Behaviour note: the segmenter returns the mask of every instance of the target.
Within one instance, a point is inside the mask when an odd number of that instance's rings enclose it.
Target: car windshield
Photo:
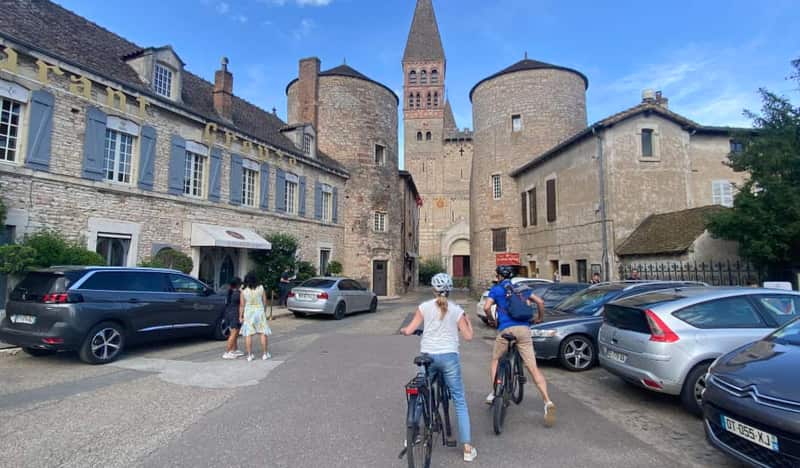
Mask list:
[[[772,339],[777,342],[796,346],[800,346],[800,319],[793,321],[777,331],[772,335]]]
[[[319,288],[326,289],[330,288],[335,284],[335,280],[320,278],[312,278],[302,283],[300,287]]]
[[[601,306],[619,295],[623,289],[619,288],[590,288],[571,295],[554,307],[555,311],[571,313],[582,315],[591,315],[597,312]]]

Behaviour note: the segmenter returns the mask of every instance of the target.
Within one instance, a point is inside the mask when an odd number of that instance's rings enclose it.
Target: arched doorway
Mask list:
[[[451,259],[452,277],[471,277],[470,252],[470,245],[468,239],[461,238],[453,242],[450,246],[448,257]]]

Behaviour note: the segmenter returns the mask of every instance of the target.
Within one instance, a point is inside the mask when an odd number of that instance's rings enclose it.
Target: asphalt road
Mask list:
[[[270,344],[273,361],[221,361],[222,344],[195,339],[131,350],[116,364],[99,367],[84,365],[71,353],[36,359],[23,354],[0,353],[0,466],[105,466],[136,466],[401,467],[406,461],[396,458],[403,446],[405,407],[403,386],[416,372],[411,360],[418,349],[418,338],[398,336],[397,332],[421,296],[412,296],[381,304],[377,314],[359,314],[338,322],[327,318],[275,319]],[[542,405],[531,385],[527,387],[525,401],[511,410],[502,436],[493,435],[489,410],[482,400],[490,389],[486,369],[493,332],[475,322],[478,335],[472,342],[462,344],[462,362],[475,444],[480,454],[473,466],[602,466],[633,467],[665,465],[677,467],[736,466],[705,443],[701,422],[683,412],[678,401],[629,386],[601,369],[574,375],[551,365],[543,365],[560,418],[554,429],[542,425]],[[459,448],[435,447],[433,466],[463,466]],[[456,296],[470,314],[475,303]]]

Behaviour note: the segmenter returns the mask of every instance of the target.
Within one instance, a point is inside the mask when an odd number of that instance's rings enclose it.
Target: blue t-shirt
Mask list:
[[[505,286],[511,284],[510,280],[503,280],[503,281],[492,287],[489,292],[489,298],[491,298],[497,306],[496,312],[498,323],[498,331],[501,331],[509,327],[518,326],[530,326],[530,321],[521,321],[515,320],[507,313],[508,305]]]

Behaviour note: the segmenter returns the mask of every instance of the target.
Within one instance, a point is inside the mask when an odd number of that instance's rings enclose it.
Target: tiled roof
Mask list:
[[[359,79],[379,86],[387,90],[392,94],[399,105],[399,98],[390,87],[370,78],[346,64],[344,64],[321,72],[320,71],[319,76],[339,76]],[[297,82],[299,78],[295,78],[287,84],[285,91],[287,95],[289,90],[293,84]]]
[[[432,0],[418,0],[416,6],[414,15],[403,57],[403,62],[416,61],[443,61],[445,57],[444,51],[432,3]]]
[[[588,78],[582,73],[570,68],[554,65],[530,59],[528,59],[526,53],[526,57],[522,60],[478,82],[471,90],[469,96],[471,101],[475,90],[483,83],[503,75],[523,71],[531,70],[552,69],[565,71],[573,73],[579,76],[584,81],[586,90],[588,87]]]
[[[687,252],[697,238],[705,232],[710,217],[714,214],[727,209],[720,206],[707,206],[668,213],[649,215],[620,246],[617,250],[617,254],[621,256],[640,255],[679,254]]]
[[[72,65],[121,84],[130,89],[148,95],[151,99],[164,102],[164,99],[154,94],[125,61],[125,57],[133,56],[145,49],[48,0],[0,0],[0,35],[45,53]],[[285,124],[280,118],[234,95],[233,100],[233,129],[294,155],[303,160],[307,159],[302,153],[280,130]],[[231,125],[221,120],[213,106],[213,84],[185,70],[182,73],[182,104],[170,102],[174,106],[180,107],[198,116],[226,127]],[[341,173],[348,174],[343,166],[328,156],[318,152],[317,163]]]
[[[445,135],[456,132],[458,129],[451,106],[449,100],[445,101],[444,116],[444,131]]]

